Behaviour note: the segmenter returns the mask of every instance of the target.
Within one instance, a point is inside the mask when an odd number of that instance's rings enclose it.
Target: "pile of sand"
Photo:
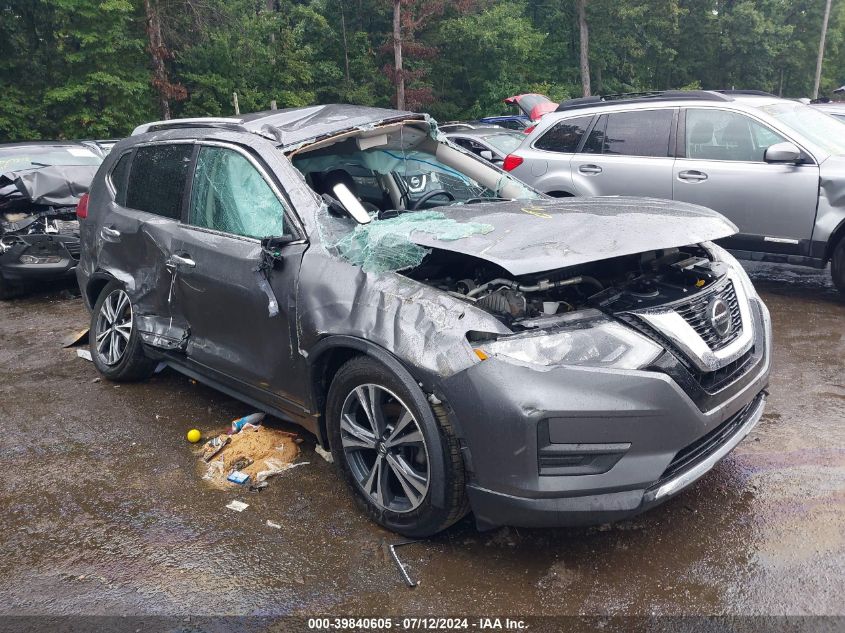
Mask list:
[[[234,466],[242,457],[253,461],[239,470],[249,475],[250,479],[244,486],[256,483],[261,472],[276,471],[289,467],[299,455],[299,448],[296,434],[266,427],[262,425],[256,429],[248,428],[232,435],[228,444],[207,463],[200,459],[200,467],[203,471],[202,478],[217,487],[228,488],[239,486],[226,479]]]

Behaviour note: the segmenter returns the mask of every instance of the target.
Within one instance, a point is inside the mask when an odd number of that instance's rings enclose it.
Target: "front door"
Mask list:
[[[674,169],[673,199],[707,206],[723,214],[738,226],[740,233],[724,241],[725,246],[738,249],[788,254],[805,254],[814,225],[818,193],[819,170],[816,164],[769,164],[764,161],[765,150],[771,145],[785,141],[784,137],[765,125],[741,113],[713,108],[691,108],[686,110],[681,141]]]
[[[278,406],[297,404],[297,382],[303,360],[297,349],[295,313],[295,287],[305,243],[296,239],[286,213],[286,203],[268,173],[246,150],[221,144],[202,144],[197,154],[190,190],[186,220],[173,243],[173,262],[176,272],[178,310],[188,324],[189,334],[186,353],[190,361],[214,373],[217,377]],[[260,268],[262,261],[261,238],[286,236],[293,242],[279,248],[280,257],[267,278]]]
[[[676,112],[674,108],[615,112],[600,116],[580,151],[571,158],[570,167],[573,183],[578,195],[589,196],[612,195],[627,195],[671,199],[672,193],[672,170],[674,159],[670,141]]]

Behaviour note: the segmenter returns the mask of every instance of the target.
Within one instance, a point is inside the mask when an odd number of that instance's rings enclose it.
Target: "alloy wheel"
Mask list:
[[[127,349],[133,326],[133,315],[130,299],[123,289],[116,289],[107,296],[101,307],[96,324],[95,332],[97,352],[104,363],[110,366],[117,364],[123,357]]]
[[[358,485],[372,502],[384,509],[400,513],[413,511],[423,502],[428,491],[430,478],[429,458],[425,441],[419,424],[409,409],[392,391],[375,384],[365,384],[357,387],[346,396],[341,412],[340,429],[341,441],[346,460]]]

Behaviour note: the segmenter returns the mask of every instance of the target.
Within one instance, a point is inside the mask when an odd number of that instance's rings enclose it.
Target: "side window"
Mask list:
[[[539,139],[535,142],[534,147],[539,149],[564,153],[574,153],[576,150],[589,124],[593,117],[592,115],[565,120],[560,122],[550,129]]]
[[[122,155],[112,170],[109,177],[112,185],[115,191],[115,202],[119,205],[126,206],[126,195],[127,183],[132,152],[130,151]]]
[[[182,200],[193,147],[190,143],[144,146],[136,149],[128,184],[126,196],[126,206],[135,209],[177,220],[181,218]]]
[[[260,173],[247,158],[232,149],[206,146],[200,149],[195,170],[191,195],[189,219],[190,224],[237,235],[259,239],[270,236],[280,236],[284,234],[284,206]]]
[[[650,157],[669,157],[669,140],[674,114],[672,109],[609,113],[603,141],[602,153],[620,155]]]
[[[607,123],[607,115],[601,115],[601,116],[591,132],[581,151],[585,153],[598,154],[602,153],[604,144],[605,131]]]
[[[756,162],[763,162],[765,151],[770,145],[783,142],[784,138],[767,127],[742,114],[714,109],[688,109],[686,113],[686,156],[693,159]]]

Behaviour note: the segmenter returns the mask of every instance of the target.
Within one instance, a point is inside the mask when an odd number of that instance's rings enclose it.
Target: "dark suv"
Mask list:
[[[736,227],[713,211],[679,202],[625,198],[559,201],[540,195],[494,166],[445,140],[426,115],[351,106],[320,106],[226,118],[149,123],[115,146],[98,173],[81,212],[82,255],[77,278],[91,312],[91,353],[99,372],[113,380],[142,380],[159,361],[271,414],[302,424],[328,449],[362,505],[381,525],[411,536],[429,535],[448,526],[472,508],[479,526],[596,524],[636,514],[668,498],[704,474],[745,436],[762,416],[770,359],[769,314],[740,266],[711,240],[731,235]]]

